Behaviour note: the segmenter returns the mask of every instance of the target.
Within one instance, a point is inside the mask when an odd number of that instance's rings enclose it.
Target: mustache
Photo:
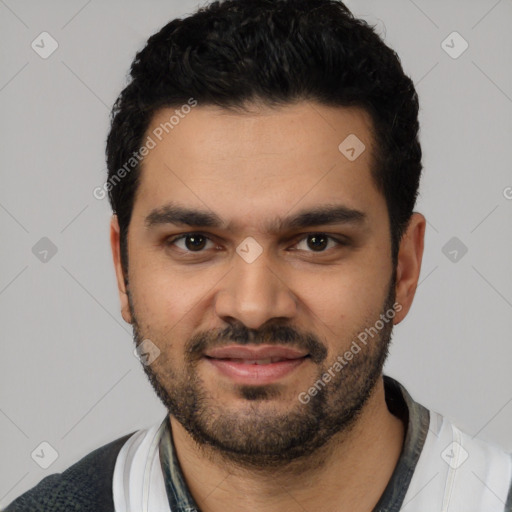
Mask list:
[[[251,344],[258,345],[266,344],[288,346],[308,352],[313,362],[320,364],[327,358],[327,348],[315,335],[309,332],[301,332],[290,326],[282,325],[270,325],[258,330],[248,328],[242,324],[238,324],[219,329],[214,329],[196,334],[185,345],[185,356],[190,363],[200,360],[206,350],[232,343],[243,345]]]

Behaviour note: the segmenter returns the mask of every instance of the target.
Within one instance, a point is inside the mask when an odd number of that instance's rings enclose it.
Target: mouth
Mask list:
[[[276,358],[275,356],[274,358],[258,359],[249,359],[227,358],[223,358],[219,359],[215,358],[208,358],[210,359],[214,359],[222,361],[229,361],[233,362],[237,364],[258,365],[266,365],[280,362],[285,361],[292,361],[296,359]]]
[[[277,346],[246,346],[233,345],[209,350],[204,357],[205,361],[212,366],[221,374],[229,378],[237,384],[254,385],[265,385],[281,379],[295,371],[310,358],[309,354],[289,347]]]

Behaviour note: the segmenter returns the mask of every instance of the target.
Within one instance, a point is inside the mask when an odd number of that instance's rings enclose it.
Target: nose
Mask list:
[[[215,300],[215,309],[216,315],[226,322],[231,324],[235,319],[241,322],[248,328],[257,329],[270,320],[281,319],[289,319],[295,316],[297,306],[295,297],[282,275],[277,268],[272,268],[271,262],[264,253],[259,256],[257,260],[249,263],[236,255],[234,263],[234,267],[222,281],[222,287],[218,290]]]

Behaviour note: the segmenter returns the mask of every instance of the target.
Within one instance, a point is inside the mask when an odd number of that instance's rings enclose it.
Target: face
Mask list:
[[[228,458],[254,466],[276,465],[313,452],[336,433],[352,427],[380,377],[393,326],[408,309],[409,297],[400,305],[391,258],[390,231],[385,199],[375,187],[370,172],[372,157],[371,120],[363,111],[304,102],[276,109],[257,107],[250,113],[235,113],[213,107],[198,106],[180,120],[145,157],[128,233],[128,284],[125,289],[119,259],[118,227],[113,219],[112,238],[124,318],[133,325],[136,343],[149,340],[161,353],[145,370],[156,392],[174,418],[202,445],[209,445]],[[356,159],[350,150],[342,152],[337,147],[352,133],[366,146]],[[154,117],[148,135],[168,120],[175,109],[163,109]]]

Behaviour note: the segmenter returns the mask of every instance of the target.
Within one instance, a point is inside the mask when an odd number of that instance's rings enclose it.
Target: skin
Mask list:
[[[256,330],[277,320],[314,334],[327,351],[323,365],[330,366],[338,355],[345,353],[356,335],[376,322],[385,302],[392,273],[390,231],[385,199],[376,188],[370,173],[372,158],[371,119],[361,109],[329,107],[306,101],[274,109],[254,105],[251,113],[236,113],[208,106],[196,106],[145,158],[128,234],[128,271],[125,277],[120,260],[119,228],[115,214],[111,223],[111,243],[124,321],[137,325],[141,335],[155,341],[162,353],[150,367],[165,385],[171,366],[176,378],[184,378],[186,342],[195,335],[238,323]],[[404,424],[387,410],[381,377],[351,426],[335,434],[314,452],[284,465],[254,467],[211,447],[197,443],[174,415],[169,415],[177,455],[191,493],[203,512],[326,510],[335,512],[372,510],[387,485],[399,457],[404,437]],[[302,410],[296,396],[310,387],[318,377],[319,366],[310,361],[282,379],[276,392],[266,399],[248,401],[237,385],[201,361],[195,369],[213,412],[246,422]],[[401,241],[396,271],[395,302],[402,306],[393,319],[395,326],[405,318],[412,303],[420,273],[426,220],[415,212]],[[304,209],[335,203],[362,211],[367,218],[362,225],[320,225],[300,231],[269,232],[266,224]],[[172,201],[188,207],[212,211],[229,223],[229,228],[193,229],[187,226],[166,225],[148,229],[144,222],[149,212]],[[182,240],[177,247],[165,243],[169,237],[197,230],[215,239],[203,253],[186,256],[186,246]],[[321,254],[308,247],[306,235],[322,232],[334,237],[347,236],[348,246],[333,245]],[[367,148],[355,161],[349,161],[337,148],[349,134],[356,134]],[[264,250],[250,265],[235,250],[250,235]],[[168,119],[175,109],[163,109],[156,114],[147,133]]]

